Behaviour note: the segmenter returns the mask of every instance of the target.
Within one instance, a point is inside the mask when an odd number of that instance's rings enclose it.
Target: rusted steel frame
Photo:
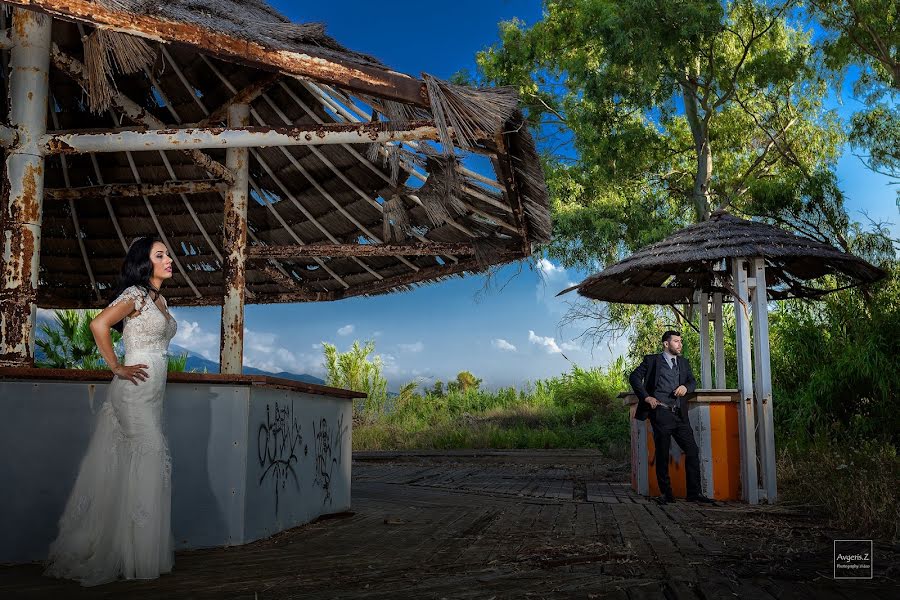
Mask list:
[[[229,148],[226,152],[226,165],[236,176],[234,184],[228,187],[225,197],[223,216],[223,250],[225,257],[223,264],[223,279],[224,289],[220,339],[220,372],[230,374],[238,374],[242,372],[244,319],[244,297],[246,269],[249,168],[249,150],[240,148]],[[246,127],[249,123],[249,106],[245,104],[234,104],[228,108],[228,127]]]
[[[209,247],[221,264],[224,258],[211,238],[197,215],[186,194],[180,192],[179,196],[201,234]],[[175,179],[176,175],[164,151],[160,151],[159,154],[162,161],[167,170],[169,176]],[[221,189],[217,188],[216,191],[220,195],[224,193]]]
[[[10,29],[4,27],[0,32],[0,50],[9,51],[13,46],[13,38],[12,33]]]
[[[45,199],[62,200],[75,200],[92,199],[111,196],[116,197],[161,196],[165,195],[215,193],[225,191],[229,186],[223,182],[211,180],[207,181],[173,181],[160,184],[111,184],[92,186],[45,189]],[[61,154],[60,159],[66,160],[66,156]]]
[[[233,97],[228,100],[219,107],[211,112],[202,120],[195,125],[201,127],[222,122],[226,118],[229,107],[234,104],[250,104],[262,95],[283,75],[279,73],[269,73],[241,90],[234,93]],[[209,63],[205,56],[201,55],[205,62]]]
[[[257,194],[260,199],[293,239],[299,244],[305,244],[296,233],[285,221],[269,201],[262,189],[250,177],[249,185]],[[208,116],[209,112],[204,104],[193,92],[193,87],[187,80],[176,63],[167,52],[164,53],[186,91],[194,97],[203,114]],[[345,288],[350,286],[321,260],[315,259],[317,263],[322,268]],[[216,74],[218,71],[202,52],[199,56]],[[231,92],[236,93],[236,89],[220,75],[219,76]],[[329,235],[310,214],[308,218],[327,235]],[[258,155],[254,154],[255,159],[266,168],[267,166]],[[294,204],[303,212],[303,208],[296,200],[291,197]],[[248,227],[248,233],[254,241],[258,241],[252,233]],[[287,277],[287,274],[281,266],[276,263],[276,268],[280,269]],[[248,291],[248,295],[252,297],[252,293]]]
[[[380,243],[382,240],[363,225],[354,217],[321,186],[296,159],[289,151],[282,147],[281,152],[288,160],[315,188],[324,197],[346,218],[366,236]],[[236,88],[206,56],[201,55],[202,59],[218,78],[232,93],[236,93]],[[314,146],[309,146],[313,153],[336,173],[342,180],[353,188],[358,189],[317,150]],[[266,101],[287,126],[293,126],[293,123],[267,95],[262,94]],[[382,279],[382,276],[359,259],[353,259],[361,266],[378,279]],[[260,126],[268,126],[257,111],[251,108],[251,113]],[[399,261],[415,272],[420,268],[402,257],[397,257]],[[327,126],[316,117],[316,123],[319,128]],[[379,211],[384,212],[377,202],[371,201],[379,207]],[[255,153],[256,160],[261,161],[261,157]],[[276,179],[274,173],[270,173],[271,178]],[[369,200],[368,195],[363,194],[365,199]],[[340,144],[344,147],[348,144]]]
[[[141,196],[145,206],[155,226],[157,233],[169,252],[171,258],[176,267],[185,280],[188,285],[197,297],[203,296],[194,284],[181,263],[177,254],[172,247],[147,196]],[[134,160],[131,152],[126,151],[125,155],[136,183],[140,184],[142,183],[139,171]],[[116,114],[111,110],[109,113],[115,125],[120,127],[120,121]]]
[[[348,113],[336,104],[332,106],[329,101],[332,100],[313,83],[301,80],[301,84],[315,97],[326,106],[331,106],[337,112],[350,122],[357,123],[362,121]],[[363,164],[383,179],[389,184],[392,184],[390,177],[365,157],[361,155],[351,146],[343,146],[350,152]],[[470,237],[474,238],[478,236],[462,224],[458,223],[453,218],[448,218],[447,223]],[[301,106],[306,106],[302,102],[284,82],[280,82],[281,87]],[[422,206],[421,200],[415,194],[407,194],[407,197],[411,199],[415,204]],[[455,257],[450,257],[455,263],[456,261]],[[378,205],[379,210],[382,210],[381,205]],[[383,154],[384,149],[380,150]],[[354,109],[358,109],[354,105]]]
[[[428,279],[444,277],[464,272],[479,272],[483,270],[474,258],[461,259],[457,264],[426,267],[417,275],[412,273],[386,278],[384,280],[357,285],[349,289],[332,293],[332,299],[337,300],[352,297],[387,292],[397,287],[422,283]],[[516,254],[501,254],[500,263],[510,262],[520,257]]]
[[[307,88],[314,87],[319,93],[313,95],[321,95],[322,99],[326,100],[332,108],[349,120],[357,120],[356,117],[350,116],[344,108],[334,100],[333,96],[338,96],[355,113],[364,121],[368,121],[370,117],[348,98],[337,90],[325,85],[320,86],[312,82],[302,82]],[[502,186],[497,182],[465,167],[461,166],[459,169],[462,173],[493,189],[501,190]],[[408,144],[415,149],[419,146],[413,141]]]
[[[249,249],[248,257],[252,260],[271,258],[287,259],[317,256],[326,257],[379,256],[434,256],[446,254],[463,255],[474,255],[474,247],[471,243],[431,242],[415,244],[316,244],[303,245],[255,246]]]
[[[474,213],[495,222],[499,225],[514,233],[518,233],[517,229],[502,220],[475,207],[461,198],[459,200]],[[306,88],[319,98],[324,103],[336,110],[338,106],[331,97],[314,83],[310,82],[302,82]],[[401,160],[401,167],[404,168],[414,176],[424,182],[427,178],[416,170],[414,166],[409,164]],[[361,120],[348,114],[346,111],[340,110],[340,113],[353,122],[362,122]],[[354,111],[364,114],[351,101],[350,105]],[[417,149],[418,145],[413,140],[407,140],[410,146]],[[417,196],[409,195],[416,203],[421,204],[421,202]],[[460,169],[465,174],[471,172],[467,169]],[[509,208],[503,207],[507,212],[511,212]],[[491,200],[492,205],[496,202]],[[380,151],[384,152],[383,147]]]
[[[431,121],[410,122],[410,129],[400,130],[390,129],[386,123],[380,122],[353,125],[347,124],[333,124],[316,126],[223,128],[219,127],[145,130],[120,130],[100,133],[71,131],[47,133],[42,141],[42,150],[49,154],[72,153],[198,149],[328,145],[329,144],[357,144],[408,139],[437,139],[437,129]]]
[[[522,249],[526,256],[530,256],[532,252],[527,226],[527,221],[514,167],[512,163],[512,158],[508,144],[512,141],[511,136],[501,131],[496,138],[496,143],[498,150],[495,161],[495,170],[506,181],[505,192],[508,200],[512,206],[512,214],[515,226],[521,239]]]
[[[112,105],[119,110],[129,119],[137,124],[158,130],[166,129],[166,124],[120,92],[114,90]],[[70,77],[84,89],[86,89],[86,84],[83,64],[76,59],[63,53],[54,43],[51,48],[51,57],[55,67]],[[205,169],[208,173],[229,183],[233,183],[234,177],[225,166],[219,163],[201,151],[188,149],[186,153],[194,162]]]
[[[307,244],[299,236],[289,225],[271,203],[265,193],[251,177],[250,182],[251,187],[276,219],[297,244],[303,245]],[[315,258],[314,261],[345,288],[349,287],[349,284],[335,272],[321,259]],[[318,224],[313,218],[312,223]]]
[[[196,25],[163,18],[156,14],[138,14],[119,10],[94,0],[68,0],[62,3],[55,0],[13,0],[8,3],[46,12],[61,19],[86,23],[163,42],[186,44],[200,48],[215,56],[257,68],[262,65],[277,69],[285,73],[321,80],[366,94],[371,94],[421,106],[428,106],[428,96],[423,82],[410,76],[386,69],[318,55],[312,47],[304,52],[272,49],[256,42],[218,32]]]
[[[310,147],[318,157],[336,174],[363,199],[381,213],[383,213],[383,206],[353,183],[323,155],[316,148]],[[391,180],[384,172],[363,156],[352,146],[352,145],[344,144],[340,147],[348,152],[363,164],[383,179],[386,183],[391,184]],[[305,113],[317,123],[324,123],[321,118],[287,86],[285,82],[278,82],[283,89]],[[274,110],[280,114],[283,114],[267,94],[263,94],[263,98],[270,106]],[[423,242],[430,241],[420,234],[413,232],[413,236]],[[447,255],[452,262],[458,261],[455,256]],[[471,236],[476,237],[463,227],[464,232]]]
[[[75,204],[73,200],[69,198],[68,203],[70,212],[76,237],[82,257],[95,297],[99,301],[102,299],[90,262],[86,249]],[[67,157],[61,156],[60,158],[64,183],[67,189],[71,187],[70,177],[67,162]],[[50,113],[54,128],[58,130],[58,117],[56,112],[51,108]],[[45,188],[44,194],[44,198],[47,199],[49,190]]]
[[[280,179],[271,167],[254,148],[250,153],[262,167],[288,200],[333,243],[338,244],[338,239],[320,223],[294,195]],[[354,258],[353,260],[367,271],[378,279],[383,278],[380,274],[359,259]]]
[[[285,269],[280,262],[274,259],[269,259],[267,265],[264,265],[258,269],[273,278],[279,284],[286,285],[292,289],[299,289],[299,284]],[[263,246],[268,245],[258,238],[248,226],[247,234],[253,245]],[[272,272],[278,274],[273,276]]]
[[[43,191],[44,184],[45,161],[38,148],[38,141],[47,129],[49,53],[51,38],[51,18],[28,10],[14,9],[12,21],[13,41],[8,83],[9,121],[11,126],[18,129],[17,143],[6,154],[4,176],[0,201],[0,267],[2,274],[0,297],[0,366],[32,366],[34,356],[34,332],[39,271]]]

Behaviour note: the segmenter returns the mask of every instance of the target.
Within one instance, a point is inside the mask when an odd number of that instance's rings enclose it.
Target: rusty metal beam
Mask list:
[[[33,364],[37,290],[38,286],[45,161],[38,149],[38,141],[47,129],[49,53],[51,40],[51,19],[28,10],[14,9],[12,24],[13,43],[8,83],[9,119],[11,126],[18,129],[17,143],[7,151],[0,200],[0,267],[2,274],[0,281],[0,366],[29,366]]]
[[[432,121],[410,121],[408,129],[397,129],[385,122],[287,127],[274,127],[262,126],[238,128],[209,127],[203,128],[166,128],[154,130],[137,130],[125,129],[103,132],[54,132],[44,136],[41,145],[43,151],[48,154],[61,154],[101,152],[175,150],[192,150],[212,148],[230,148],[308,146],[336,144],[364,144],[379,142],[425,139],[434,140],[438,138],[438,130]]]
[[[119,110],[128,119],[140,125],[159,130],[166,129],[166,124],[119,91],[113,90],[112,106]],[[84,65],[76,59],[63,53],[54,43],[51,47],[51,58],[54,66],[78,83],[84,89],[88,89],[84,73]],[[223,165],[199,150],[186,148],[185,153],[198,165],[215,177],[223,180],[230,184],[234,182],[234,175]],[[162,148],[171,150],[176,148]]]
[[[251,260],[267,259],[271,258],[287,260],[304,257],[360,257],[383,256],[433,256],[450,254],[455,255],[474,255],[475,251],[473,245],[469,243],[448,243],[432,242],[430,243],[402,244],[320,244],[298,245],[254,246],[249,249],[248,256]]]
[[[239,91],[235,92],[233,96],[219,107],[211,112],[202,120],[196,124],[197,128],[226,121],[228,113],[229,107],[235,104],[246,104],[248,105],[265,93],[267,89],[283,76],[281,73],[269,73]]]
[[[278,70],[286,74],[328,82],[357,92],[421,106],[428,106],[428,97],[424,82],[412,77],[385,68],[367,65],[318,53],[311,44],[302,51],[276,50],[256,42],[180,21],[167,19],[155,14],[139,14],[120,10],[105,3],[89,0],[11,0],[8,4],[26,7],[45,12],[60,19],[88,24],[162,42],[190,45],[203,50],[214,56],[257,68],[261,66]]]
[[[92,199],[108,197],[123,197],[158,196],[183,194],[219,193],[224,191],[229,187],[226,183],[214,180],[206,181],[172,181],[159,184],[111,184],[70,188],[59,188],[45,189],[45,199],[54,200],[75,200]]]
[[[234,184],[228,187],[224,201],[223,246],[224,257],[223,272],[224,289],[220,341],[220,372],[228,374],[241,374],[242,367],[244,327],[245,277],[247,245],[247,225],[249,173],[249,151],[245,148],[228,148],[226,155],[226,165],[236,176]],[[228,110],[228,127],[246,127],[249,122],[249,106],[245,104],[232,104]]]

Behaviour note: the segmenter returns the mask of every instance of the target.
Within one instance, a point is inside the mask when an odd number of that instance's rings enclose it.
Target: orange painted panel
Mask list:
[[[711,437],[714,498],[720,500],[740,500],[740,437],[738,420],[737,403],[711,403],[709,408],[710,414],[710,433]]]

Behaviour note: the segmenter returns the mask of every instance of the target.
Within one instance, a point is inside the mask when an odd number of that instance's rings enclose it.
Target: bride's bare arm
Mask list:
[[[110,333],[111,327],[129,315],[136,314],[134,300],[127,300],[103,309],[90,323],[90,328],[100,353],[114,374],[137,385],[138,380],[143,381],[148,377],[145,369],[148,365],[140,364],[128,366],[120,365],[114,350]]]

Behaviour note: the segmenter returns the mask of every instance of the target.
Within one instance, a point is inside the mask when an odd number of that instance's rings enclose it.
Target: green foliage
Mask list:
[[[367,398],[354,404],[355,418],[371,421],[383,414],[387,399],[387,381],[383,374],[383,366],[381,356],[369,357],[375,352],[375,341],[368,341],[362,346],[357,339],[348,351],[340,353],[334,345],[323,342],[326,372],[326,383],[331,386],[367,393]]]
[[[554,237],[548,253],[566,266],[593,270],[707,215],[715,207],[730,207],[741,212],[787,218],[818,186],[797,184],[816,177],[828,181],[844,136],[835,115],[822,109],[827,83],[816,65],[809,34],[791,17],[795,2],[773,4],[750,0],[665,2],[646,0],[545,0],[544,18],[528,29],[518,20],[500,24],[501,43],[476,55],[481,77],[486,81],[516,86],[525,102],[529,119],[541,135],[554,219]],[[842,199],[839,194],[824,196],[842,212]]]
[[[55,310],[53,323],[40,323],[39,329],[40,335],[36,336],[35,345],[44,353],[44,358],[35,362],[35,366],[44,368],[98,370],[106,367],[105,362],[100,354],[89,325],[100,311],[96,310]],[[121,338],[121,334],[111,329],[112,340],[115,348]]]
[[[876,439],[897,444],[900,440],[900,412],[897,408],[899,402],[900,376],[896,366],[900,350],[900,265],[890,265],[890,278],[870,291],[851,289],[829,294],[817,302],[789,301],[780,303],[770,317],[770,330],[776,425],[784,434],[802,437],[827,432],[834,426],[860,438]]]
[[[897,93],[900,88],[900,55],[897,50],[900,43],[900,6],[895,0],[811,0],[808,5],[827,33],[821,43],[825,64],[835,72],[839,82],[850,64],[859,66],[859,75],[854,84],[854,93],[865,100],[866,106],[854,115],[851,121],[850,141],[856,148],[868,151],[868,156],[865,160],[869,168],[895,179],[900,178],[900,118],[896,112]]]
[[[482,382],[482,379],[476,378],[470,371],[463,371],[458,373],[455,381],[449,382],[447,387],[449,392],[459,392],[466,393],[470,391],[477,391]]]
[[[172,355],[168,356],[167,365],[167,372],[185,372],[188,358],[188,353],[185,352],[179,355]]]
[[[524,389],[503,388],[493,392],[484,391],[474,385],[465,390],[457,384],[438,396],[428,391],[423,395],[401,393],[392,407],[377,418],[354,430],[354,449],[477,448],[566,448],[591,447],[600,448],[621,457],[626,455],[629,434],[628,413],[616,396],[624,387],[624,363],[621,359],[608,369],[584,369],[577,367],[562,376],[527,384]]]

